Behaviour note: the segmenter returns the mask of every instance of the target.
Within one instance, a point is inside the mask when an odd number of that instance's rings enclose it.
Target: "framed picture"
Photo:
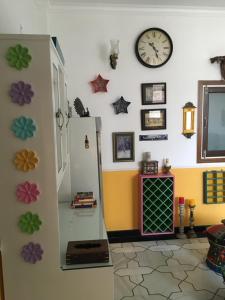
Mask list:
[[[141,110],[141,129],[144,130],[157,130],[166,129],[166,109],[147,109],[145,110]]]
[[[116,162],[122,162],[133,161],[135,160],[134,147],[134,132],[115,132],[112,134],[113,142],[113,161]]]
[[[166,104],[166,83],[143,83],[145,84],[141,84],[142,103],[142,105],[149,105]]]

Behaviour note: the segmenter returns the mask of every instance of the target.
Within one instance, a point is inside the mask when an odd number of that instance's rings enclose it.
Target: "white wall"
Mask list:
[[[47,32],[47,22],[46,7],[45,3],[41,3],[36,0],[0,0],[0,33],[21,33],[42,34]]]
[[[142,153],[148,151],[152,152],[152,159],[158,160],[161,164],[163,158],[168,156],[173,167],[202,167],[206,165],[196,165],[196,135],[187,140],[182,134],[182,108],[185,103],[190,101],[197,105],[197,80],[220,80],[219,65],[209,63],[209,58],[218,55],[224,55],[225,47],[225,16],[223,12],[175,11],[134,11],[110,9],[95,10],[75,9],[69,7],[68,9],[58,8],[52,8],[49,14],[50,32],[58,36],[65,58],[68,77],[68,96],[71,101],[78,96],[89,109],[92,116],[101,116],[103,125],[102,139],[103,169],[134,169],[138,167],[138,163],[142,160]],[[149,27],[158,27],[167,31],[173,40],[174,50],[172,57],[167,64],[157,69],[150,69],[141,65],[135,57],[134,47],[136,39],[141,32]],[[112,163],[112,133],[117,131],[134,131],[136,136],[135,149],[136,157],[135,162],[125,163]],[[151,82],[167,82],[167,104],[155,107],[141,105],[141,93],[140,84]],[[149,108],[167,108],[167,129],[158,131],[141,131],[140,110]],[[117,70],[111,70],[109,63],[109,40],[113,38],[118,38],[120,42],[120,51]],[[99,73],[105,78],[110,80],[108,87],[108,93],[92,93],[90,83]],[[132,103],[128,108],[129,113],[116,115],[111,104],[121,96]],[[139,142],[139,134],[154,134],[168,134],[168,141],[149,141]]]

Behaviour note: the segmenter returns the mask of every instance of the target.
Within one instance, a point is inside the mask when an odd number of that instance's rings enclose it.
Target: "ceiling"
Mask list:
[[[172,8],[176,7],[185,8],[192,8],[196,7],[200,8],[223,9],[225,8],[225,0],[49,0],[49,2],[52,6],[57,5],[64,5],[85,6],[89,6],[87,5],[94,6],[126,6],[130,7],[147,6],[161,7]]]

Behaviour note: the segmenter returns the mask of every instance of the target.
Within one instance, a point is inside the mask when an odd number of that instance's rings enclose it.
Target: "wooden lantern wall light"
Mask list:
[[[187,102],[183,108],[183,130],[182,134],[187,138],[191,138],[191,136],[195,133],[194,129],[195,123],[195,111],[196,107],[191,102]]]

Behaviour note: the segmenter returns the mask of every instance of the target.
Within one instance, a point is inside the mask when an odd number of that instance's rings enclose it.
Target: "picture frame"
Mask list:
[[[160,83],[145,83],[141,84],[141,89],[142,105],[153,105],[166,104],[166,83],[164,82]]]
[[[144,130],[157,130],[166,129],[166,109],[144,109],[146,110],[141,110],[141,129]]]
[[[133,161],[135,160],[134,141],[134,132],[113,132],[112,134],[113,148],[113,162],[126,162]]]

